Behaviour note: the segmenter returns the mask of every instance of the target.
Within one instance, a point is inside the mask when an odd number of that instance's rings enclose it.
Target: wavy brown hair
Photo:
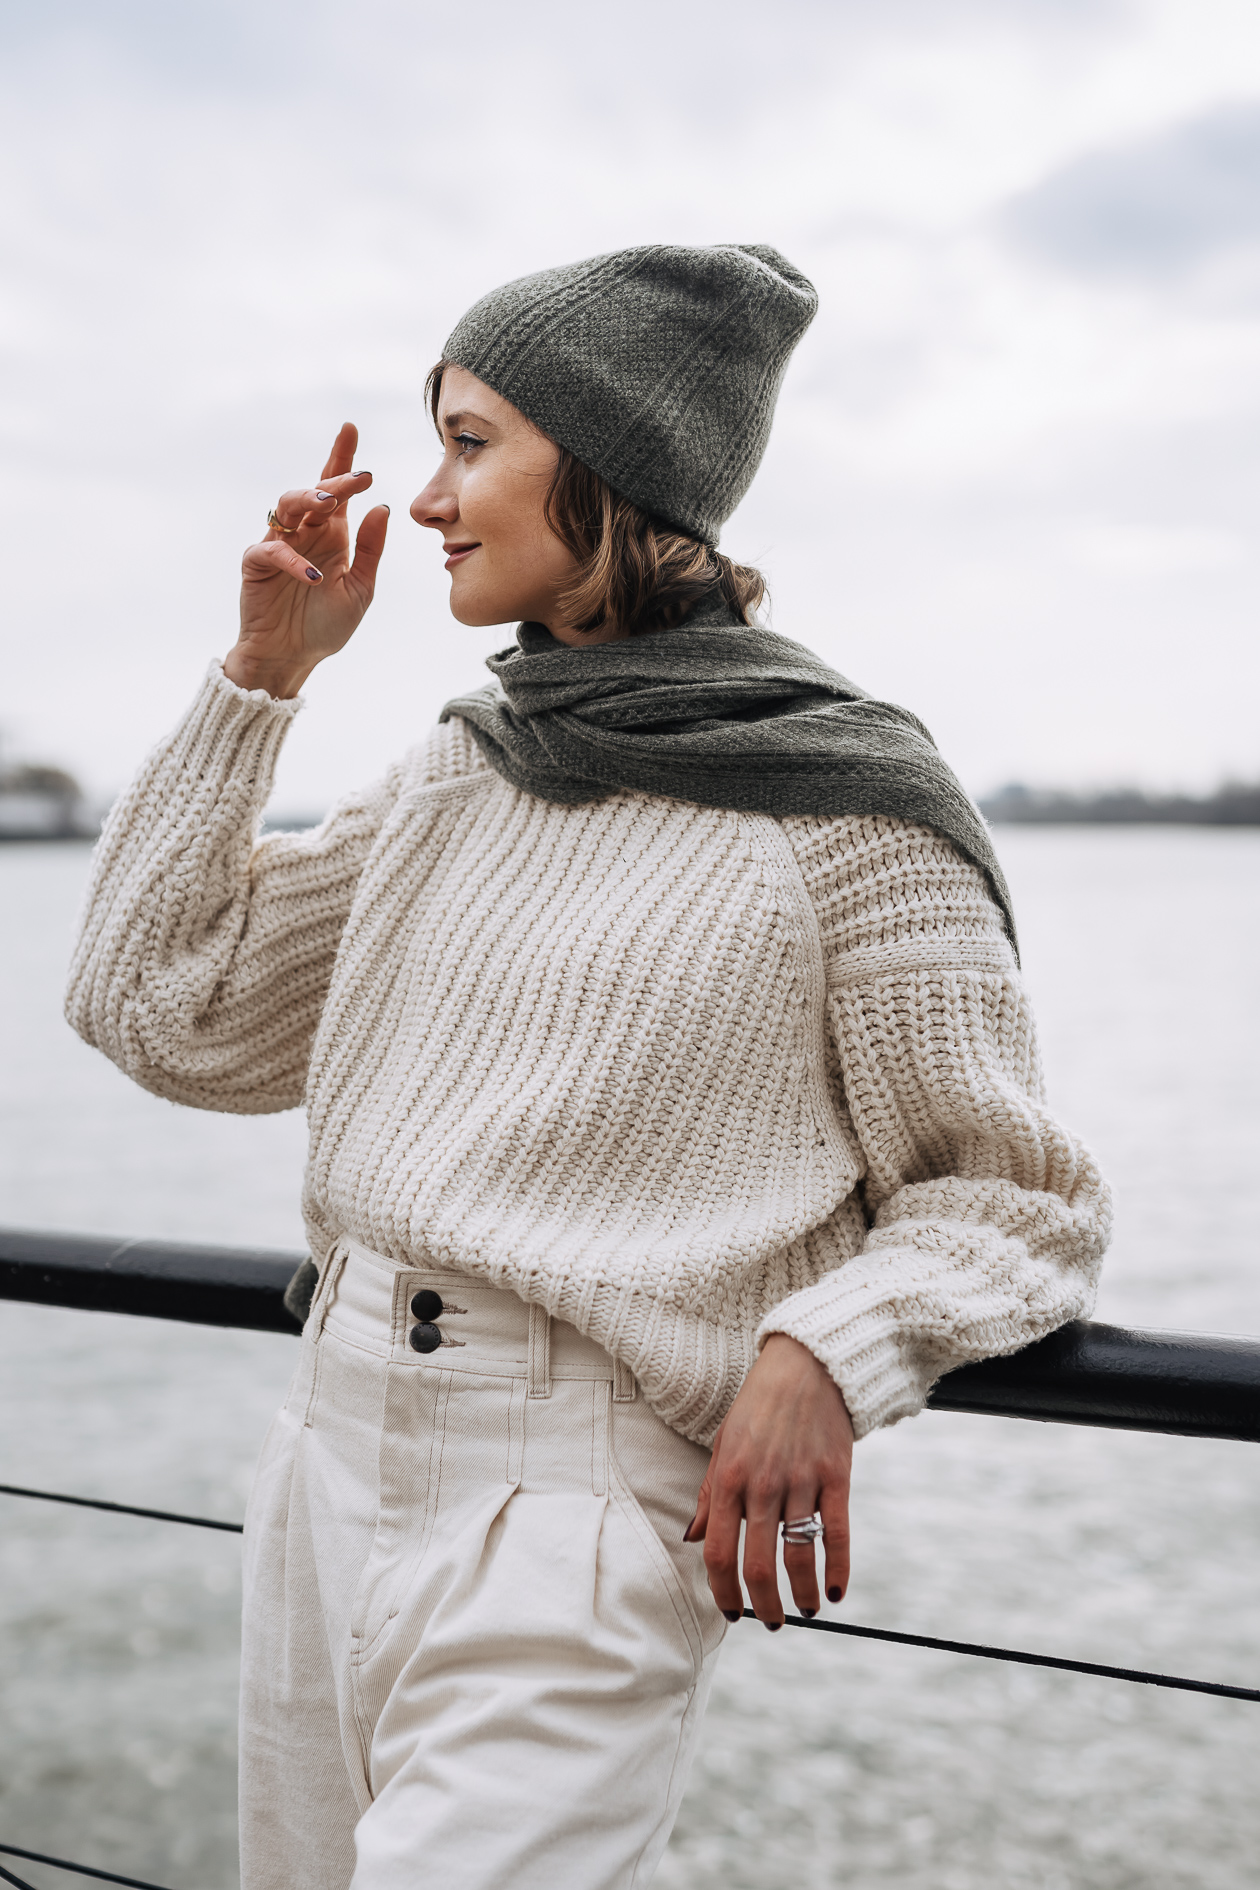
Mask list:
[[[578,574],[560,600],[567,618],[579,631],[593,632],[612,624],[631,635],[677,626],[701,602],[723,600],[741,623],[750,624],[767,591],[763,576],[755,568],[738,564],[703,542],[655,518],[619,492],[562,446],[557,446],[558,462],[543,504],[546,522],[578,561]],[[439,409],[443,373],[452,363],[443,358],[430,372],[424,389],[435,426],[441,432]]]

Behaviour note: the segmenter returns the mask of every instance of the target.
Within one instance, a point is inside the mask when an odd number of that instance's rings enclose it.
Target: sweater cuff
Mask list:
[[[246,690],[226,677],[222,660],[216,658],[210,663],[205,684],[198,703],[207,695],[227,703],[233,701],[242,706],[250,705],[256,710],[270,711],[282,722],[289,721],[306,704],[302,695],[282,700],[275,698],[263,689]]]
[[[202,831],[246,826],[260,815],[270,792],[277,757],[302,698],[278,702],[262,690],[245,691],[227,679],[218,660],[213,661],[192,703],[173,731],[152,751],[136,780],[117,800],[105,824],[101,841],[107,850],[132,843],[141,834],[147,847],[157,832],[192,825]]]
[[[217,659],[211,664],[201,688],[174,735],[156,751],[152,761],[162,775],[173,762],[179,783],[168,812],[184,815],[195,808],[198,818],[213,818],[216,824],[240,824],[252,809],[259,814],[270,794],[275,766],[287,732],[301,705],[301,697],[279,702],[262,690],[243,690],[227,678]]]
[[[771,1334],[782,1333],[800,1342],[824,1365],[844,1397],[856,1438],[916,1413],[923,1408],[930,1385],[907,1364],[904,1329],[883,1287],[870,1280],[844,1281],[851,1262],[826,1274],[819,1282],[782,1300],[763,1320],[754,1338],[758,1351]]]

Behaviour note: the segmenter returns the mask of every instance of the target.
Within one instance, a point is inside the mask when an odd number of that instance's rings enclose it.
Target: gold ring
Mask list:
[[[285,535],[292,535],[299,530],[300,526],[288,528],[281,525],[274,507],[269,512],[267,518],[267,527]]]

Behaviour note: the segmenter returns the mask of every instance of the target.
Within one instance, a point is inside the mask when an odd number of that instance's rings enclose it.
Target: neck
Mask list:
[[[544,625],[557,641],[570,648],[583,648],[627,639],[629,633],[614,625],[587,632],[564,622],[549,622]]]

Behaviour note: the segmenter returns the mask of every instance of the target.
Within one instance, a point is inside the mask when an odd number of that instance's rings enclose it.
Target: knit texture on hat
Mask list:
[[[751,482],[767,445],[775,403],[789,356],[817,309],[816,289],[776,249],[764,245],[652,246],[612,253],[518,279],[481,298],[463,317],[445,344],[444,357],[477,376],[620,493],[655,517],[712,545]]]

